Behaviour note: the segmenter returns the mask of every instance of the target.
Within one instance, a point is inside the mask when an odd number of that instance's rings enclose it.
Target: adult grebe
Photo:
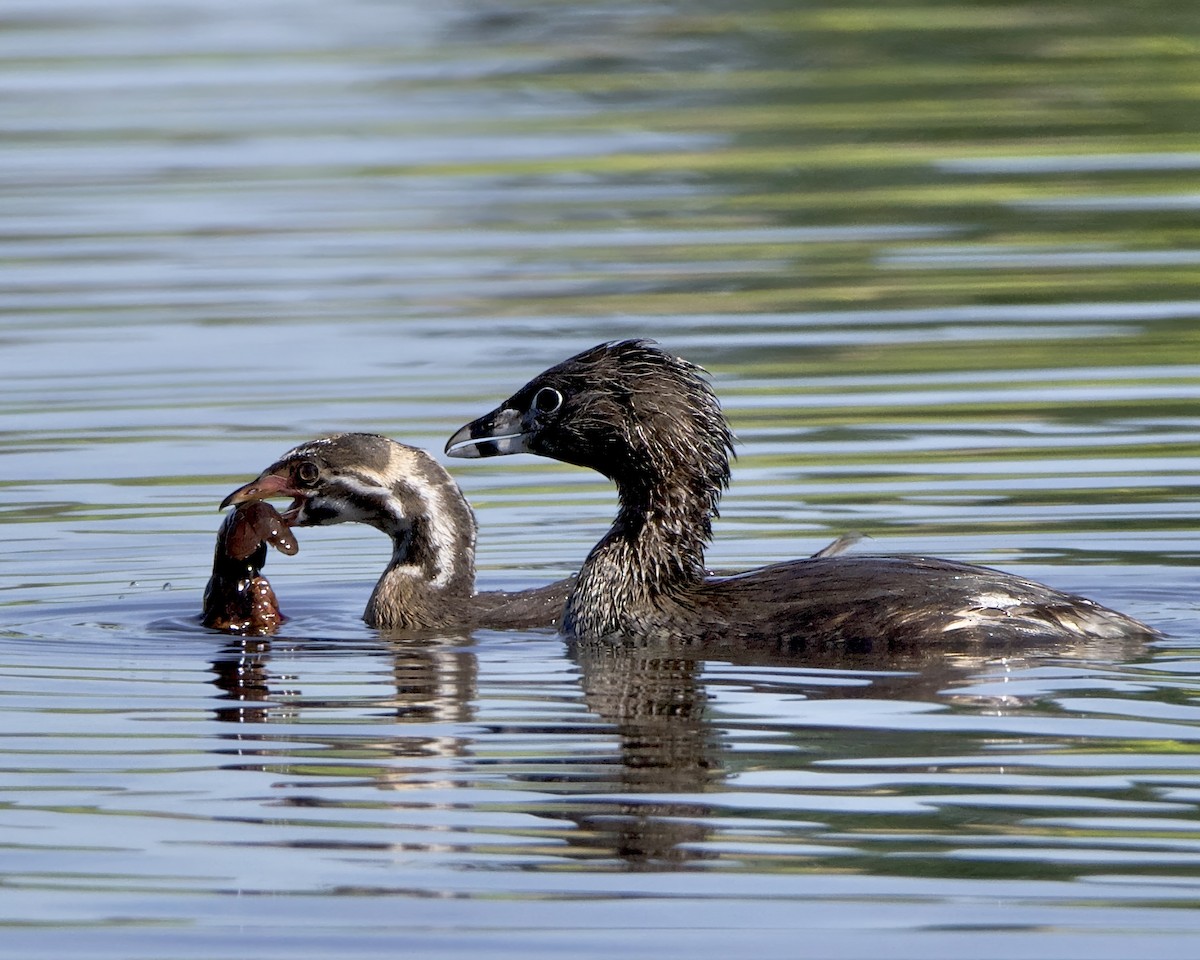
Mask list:
[[[966,639],[1002,643],[1154,636],[1152,628],[1089,600],[989,568],[934,558],[910,556],[820,556],[776,564],[731,577],[711,578],[705,575],[704,552],[722,493],[729,480],[733,437],[717,399],[699,367],[661,351],[651,340],[602,343],[543,372],[490,413],[461,428],[447,443],[446,453],[459,457],[488,457],[527,451],[596,470],[616,483],[620,506],[614,525],[589,554],[566,601],[561,630],[580,639],[670,637],[714,643],[767,643],[792,649],[814,649],[835,644],[877,647]]]
[[[347,433],[307,442],[285,453],[256,479],[228,495],[221,507],[280,496],[295,498],[282,517],[293,526],[327,525],[345,522],[364,522],[387,534],[393,542],[392,557],[369,598],[363,618],[369,626],[410,630],[483,627],[506,628],[556,626],[569,588],[570,580],[518,592],[474,592],[475,518],[468,504],[450,475],[425,452],[378,435]]]

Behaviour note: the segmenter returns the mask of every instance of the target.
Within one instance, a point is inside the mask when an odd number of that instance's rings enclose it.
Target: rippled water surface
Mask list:
[[[1200,928],[1200,622],[1195,593],[1200,472],[1200,146],[1194,105],[1200,13],[1181,3],[746,4],[291,2],[17,0],[0,12],[0,919],[0,955],[24,958],[430,956],[715,957],[1193,957]],[[290,622],[271,640],[236,640],[196,625],[222,497],[299,441],[337,430],[373,430],[431,449],[539,370],[602,339],[648,335],[709,369],[742,444],[709,562],[729,570],[809,553],[851,529],[872,538],[855,549],[932,553],[1016,570],[1123,609],[1166,632],[1149,646],[1042,650],[1004,659],[958,654],[870,664],[746,658],[735,662],[573,649],[549,631],[389,638],[358,620],[389,547],[379,534],[346,526],[302,531],[300,555],[267,565]],[[480,519],[480,585],[522,588],[572,572],[614,514],[614,493],[600,478],[546,460],[450,462]]]

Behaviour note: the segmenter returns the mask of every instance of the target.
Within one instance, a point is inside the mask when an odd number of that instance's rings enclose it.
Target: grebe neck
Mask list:
[[[589,554],[579,572],[577,583],[568,599],[564,613],[564,628],[578,635],[597,636],[627,630],[630,616],[667,605],[681,594],[703,582],[705,548],[712,535],[712,523],[728,469],[727,461],[714,477],[679,469],[685,465],[676,463],[675,475],[647,467],[648,460],[641,458],[641,468],[625,474],[614,470],[611,475],[617,485],[620,506],[612,527]]]
[[[472,596],[474,589],[475,524],[473,514],[456,486],[446,477],[425,475],[414,478],[411,473],[399,476],[384,496],[378,496],[370,523],[391,537],[393,547],[391,559],[376,585],[367,604],[363,619],[372,626],[433,627],[444,619],[446,605]]]

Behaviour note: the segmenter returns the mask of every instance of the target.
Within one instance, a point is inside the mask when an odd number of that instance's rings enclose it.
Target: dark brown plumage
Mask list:
[[[1091,601],[988,568],[934,558],[823,555],[769,566],[733,577],[705,578],[704,553],[719,500],[728,480],[733,438],[715,395],[699,367],[665,353],[648,340],[629,340],[598,345],[541,373],[492,412],[461,428],[446,445],[451,456],[485,457],[526,451],[597,470],[615,482],[620,506],[613,526],[588,555],[565,605],[562,630],[580,639],[670,637],[721,645],[766,644],[794,650],[841,646],[871,649],[962,640],[1019,643],[1059,639],[1148,637],[1152,629]]]
[[[218,531],[212,573],[205,589],[202,606],[202,622],[204,626],[242,635],[266,635],[274,632],[284,619],[270,584],[260,572],[266,561],[268,544],[286,555],[294,555],[299,548],[286,522],[270,504],[258,500],[239,504],[226,515]]]
[[[484,627],[500,629],[557,626],[570,581],[518,592],[474,592],[475,518],[468,504],[450,475],[425,452],[378,435],[348,433],[307,442],[286,453],[255,480],[230,494],[222,505],[246,503],[280,495],[295,498],[283,517],[293,526],[327,525],[345,522],[362,522],[381,530],[393,540],[392,557],[370,596],[363,617],[369,626],[406,630]]]

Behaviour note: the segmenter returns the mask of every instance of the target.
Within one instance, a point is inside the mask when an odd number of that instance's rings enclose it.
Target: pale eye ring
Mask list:
[[[563,395],[557,389],[550,387],[543,387],[534,395],[532,406],[536,412],[544,414],[552,413],[560,408],[564,400]]]
[[[297,476],[300,481],[306,484],[312,484],[317,480],[320,472],[317,464],[312,461],[302,461],[297,468]]]

